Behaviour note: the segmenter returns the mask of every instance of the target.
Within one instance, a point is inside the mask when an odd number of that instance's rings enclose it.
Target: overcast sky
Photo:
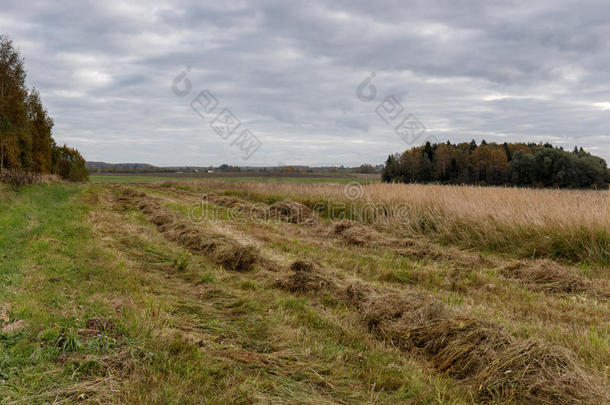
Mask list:
[[[606,1],[477,1],[473,0],[421,1],[114,1],[0,1],[0,31],[10,35],[25,58],[29,85],[37,87],[55,123],[54,138],[80,149],[87,160],[114,162],[146,162],[158,165],[202,165],[226,163],[248,165],[305,164],[310,165],[380,163],[389,155],[430,139],[456,142],[469,140],[550,142],[571,149],[576,144],[610,161],[610,4]],[[215,132],[209,125],[226,107],[241,123],[232,134]],[[219,104],[202,118],[191,107],[191,102],[205,89]],[[416,119],[427,131],[404,141],[394,130],[408,116],[407,124]],[[245,129],[262,144],[246,161],[237,140]],[[383,100],[392,95],[402,105],[393,107]],[[187,69],[191,92],[179,74]],[[385,113],[387,124],[375,111]]]

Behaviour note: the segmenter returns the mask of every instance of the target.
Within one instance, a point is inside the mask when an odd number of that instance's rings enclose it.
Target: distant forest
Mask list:
[[[26,75],[24,67],[24,62],[8,36],[0,35],[0,172],[7,170],[52,174],[57,174],[64,178],[74,181],[87,180],[88,172],[85,166],[85,161],[77,150],[64,146],[57,146],[52,136],[53,121],[49,116],[42,104],[39,93],[36,89],[27,89],[26,84]]]
[[[606,188],[610,180],[610,172],[604,159],[591,154],[576,146],[573,151],[567,151],[549,144],[519,143],[488,143],[484,141],[479,145],[473,140],[469,143],[452,144],[451,142],[436,144],[427,143],[423,146],[415,147],[400,154],[389,155],[382,173],[382,180],[386,182],[461,184],[531,186],[538,187],[582,188]]]

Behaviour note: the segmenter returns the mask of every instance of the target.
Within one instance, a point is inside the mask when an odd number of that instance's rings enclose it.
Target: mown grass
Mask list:
[[[500,323],[508,330],[521,337],[541,337],[574,350],[588,366],[605,374],[610,363],[610,325],[606,320],[609,310],[608,303],[594,300],[576,300],[572,297],[546,295],[531,291],[525,286],[503,280],[493,268],[459,269],[447,262],[408,258],[384,249],[366,248],[349,249],[345,246],[333,246],[317,243],[313,240],[291,239],[285,231],[281,237],[270,237],[271,231],[265,232],[259,229],[257,233],[266,235],[272,250],[323,263],[342,272],[344,277],[356,276],[373,283],[389,284],[407,289],[415,287],[433,294],[450,307],[469,308],[480,318]]]
[[[586,365],[605,373],[610,359],[610,326],[606,320],[608,312],[607,300],[599,301],[593,297],[566,296],[562,294],[546,294],[530,290],[531,286],[504,278],[494,264],[474,264],[473,268],[449,254],[444,258],[411,257],[383,247],[370,247],[348,246],[331,238],[319,228],[274,222],[264,223],[254,220],[247,221],[241,213],[207,204],[197,206],[208,212],[214,210],[215,214],[207,217],[215,219],[217,225],[229,227],[235,235],[252,235],[264,242],[262,248],[267,256],[275,257],[279,255],[297,259],[307,259],[337,269],[343,277],[357,276],[370,282],[380,282],[429,291],[451,307],[470,307],[481,318],[500,323],[508,330],[521,338],[541,337],[559,345],[568,347],[580,356]],[[570,270],[587,279],[591,278],[598,283],[605,283],[608,271],[584,266]],[[167,202],[166,206],[187,215],[191,196],[174,196],[173,202]]]
[[[497,269],[482,263],[473,268],[465,267],[448,259],[408,258],[382,248],[348,247],[331,238],[321,227],[312,227],[283,223],[260,223],[256,221],[226,221],[235,216],[228,214],[228,209],[219,207],[218,225],[235,236],[256,235],[266,256],[273,257],[283,256],[292,260],[305,258],[338,272],[340,278],[358,277],[372,283],[391,284],[424,290],[434,295],[447,305],[468,312],[476,317],[498,323],[515,336],[522,339],[532,338],[545,340],[572,350],[585,365],[605,375],[610,354],[610,347],[607,343],[610,330],[606,321],[608,312],[607,300],[598,301],[594,298],[548,294],[531,291],[529,286],[513,281],[509,281],[500,276]],[[193,195],[167,192],[157,194],[166,196],[166,206],[186,214],[189,205],[193,199]],[[606,272],[592,272],[585,267],[581,272],[590,276],[605,278]],[[213,209],[209,204],[203,204],[203,210]]]
[[[216,336],[226,344],[215,347],[231,356],[248,357],[259,371],[257,383],[247,388],[249,403],[255,398],[264,403],[286,402],[291,403],[371,403],[391,400],[408,403],[435,403],[441,400],[459,403],[464,400],[460,391],[449,382],[430,376],[416,364],[404,362],[399,353],[384,348],[371,340],[351,323],[345,324],[345,314],[341,308],[333,308],[330,312],[321,310],[304,297],[291,297],[272,287],[269,276],[260,273],[238,274],[216,268],[212,270],[214,282],[210,284],[209,265],[201,255],[192,255],[189,268],[203,266],[207,269],[203,272],[199,296],[203,295],[203,303],[183,305],[181,300],[180,307],[190,315],[189,324],[204,332]],[[128,247],[132,254],[150,250],[152,246],[162,246],[170,251],[180,249],[164,239],[153,225],[149,225],[138,210],[129,210],[130,221],[117,229],[119,246]],[[388,364],[380,359],[385,359],[396,365],[390,370],[385,370]],[[374,364],[362,362],[363,358],[375,360]],[[220,395],[213,391],[207,395]]]
[[[0,306],[9,308],[10,323],[20,319],[25,324],[21,330],[0,332],[0,402],[9,404],[76,403],[194,404],[249,403],[469,403],[467,392],[453,381],[432,373],[416,359],[410,359],[368,337],[342,307],[335,304],[322,308],[313,300],[283,293],[258,274],[237,274],[226,271],[168,241],[136,210],[123,211],[106,198],[106,190],[98,186],[29,186],[0,200]],[[107,327],[90,331],[91,320],[104,323]]]
[[[469,389],[447,375],[435,373],[424,359],[375,340],[353,310],[335,296],[292,294],[277,288],[274,281],[282,275],[257,266],[251,273],[234,273],[217,266],[203,254],[194,253],[167,239],[139,208],[120,205],[114,197],[118,190],[106,185],[29,186],[16,192],[0,188],[0,309],[7,308],[7,321],[0,310],[0,330],[9,324],[20,328],[0,332],[0,402],[29,404],[86,402],[93,403],[177,404],[202,403],[411,403],[415,404],[478,403]],[[479,319],[497,323],[516,337],[540,339],[570,349],[582,364],[597,374],[608,375],[609,347],[608,301],[585,295],[549,294],[530,290],[527,285],[500,277],[498,269],[486,266],[465,267],[450,260],[406,257],[384,246],[350,246],[319,231],[323,228],[284,223],[262,224],[247,220],[243,215],[203,204],[200,209],[218,211],[215,224],[205,221],[191,226],[209,228],[257,244],[261,254],[286,266],[296,259],[307,259],[341,279],[358,279],[375,286],[426,292],[447,305]],[[187,217],[192,197],[173,196],[160,187],[156,193],[166,208]],[[607,277],[607,272],[585,266],[578,270],[591,279]],[[257,198],[278,198],[278,189],[266,194],[256,185]],[[219,187],[219,192],[250,193],[247,185],[245,190]]]

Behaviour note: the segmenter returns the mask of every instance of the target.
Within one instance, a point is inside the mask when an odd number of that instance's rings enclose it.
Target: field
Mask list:
[[[137,174],[113,174],[107,173],[90,175],[90,181],[93,183],[113,183],[134,184],[151,183],[163,181],[190,181],[207,179],[208,180],[219,180],[241,182],[247,181],[256,182],[286,182],[309,183],[346,183],[354,181],[359,181],[365,183],[370,183],[379,182],[379,174],[365,174],[297,173],[286,173],[278,172],[260,173],[236,172],[234,173],[212,173],[214,174],[202,173],[197,174],[189,173]]]
[[[414,404],[598,404],[610,402],[610,209],[608,192],[376,184],[356,185],[354,179],[270,178],[161,179],[153,176],[135,180],[106,176],[84,185],[59,184],[28,186],[17,191],[0,189],[0,402],[10,404],[75,403],[198,404],[203,403]]]

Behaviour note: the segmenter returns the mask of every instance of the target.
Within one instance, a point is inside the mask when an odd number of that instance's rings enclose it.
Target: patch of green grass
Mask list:
[[[337,175],[323,175],[312,177],[304,177],[248,176],[247,175],[236,177],[212,176],[200,177],[202,176],[183,177],[171,176],[125,175],[98,175],[92,174],[90,177],[90,183],[111,184],[115,184],[119,183],[128,184],[145,184],[166,181],[205,181],[216,180],[226,182],[278,182],[301,183],[311,184],[312,183],[348,183],[359,179],[358,178],[347,174]],[[374,178],[366,178],[365,182],[369,183],[381,181],[376,177]]]
[[[117,287],[112,281],[112,275],[98,265],[102,251],[90,243],[89,229],[85,226],[87,207],[76,198],[80,191],[78,186],[56,185],[26,187],[12,195],[10,203],[0,203],[0,271],[1,284],[0,293],[0,305],[10,308],[11,317],[24,323],[23,329],[17,332],[0,333],[0,368],[3,372],[0,396],[4,400],[30,398],[29,403],[44,402],[42,392],[51,387],[58,391],[75,382],[58,359],[62,355],[98,355],[100,350],[91,348],[89,337],[81,334],[87,320],[94,317],[111,318],[112,314],[109,308],[90,299],[99,290]],[[101,274],[111,279],[102,282]],[[109,347],[105,354],[111,353],[114,349]]]
[[[133,175],[90,175],[89,181],[92,183],[107,184],[144,184],[157,182],[162,181],[174,181],[187,180],[191,181],[195,178],[181,178],[165,176],[155,176]]]

